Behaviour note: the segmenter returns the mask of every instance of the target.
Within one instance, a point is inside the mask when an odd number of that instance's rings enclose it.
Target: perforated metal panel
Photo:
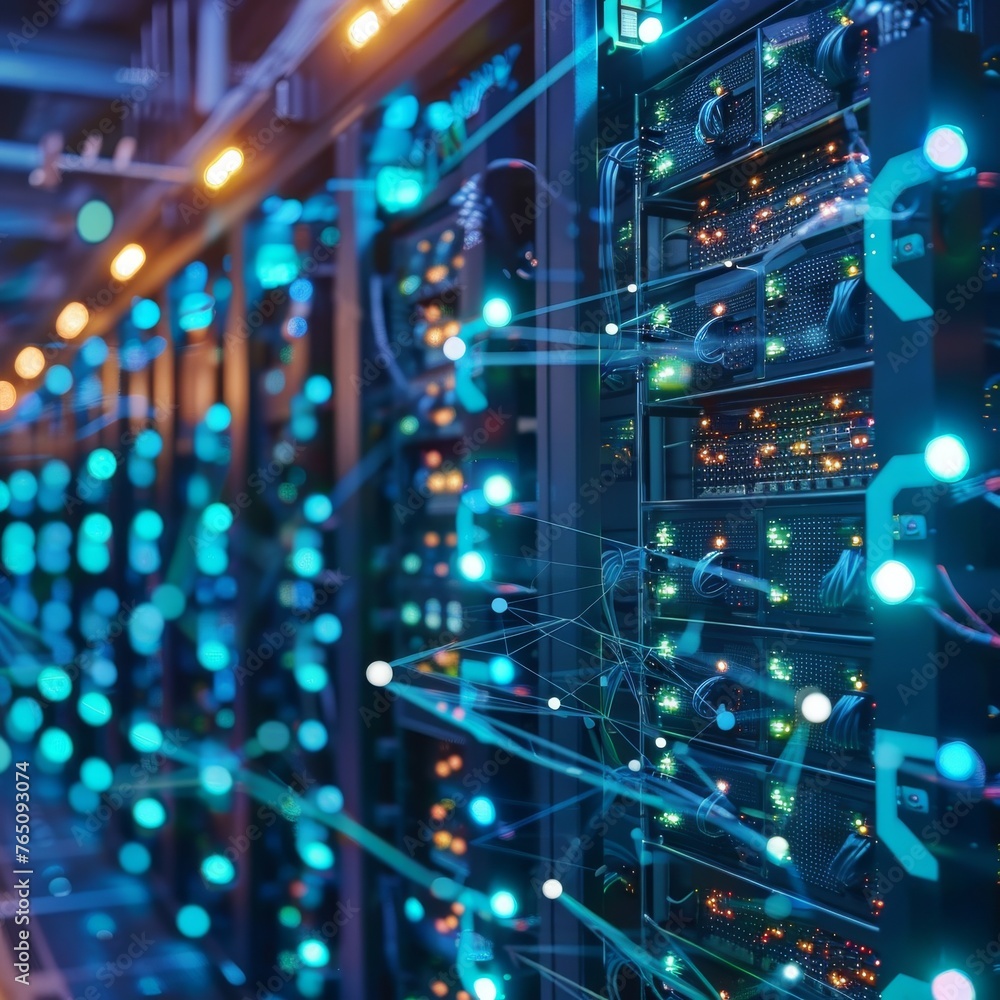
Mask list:
[[[756,84],[757,50],[755,45],[698,75],[647,96],[642,124],[644,178],[652,191],[668,186],[684,178],[711,168],[718,162],[748,147],[757,135],[758,107]],[[717,110],[718,137],[698,132],[699,116],[709,103]]]

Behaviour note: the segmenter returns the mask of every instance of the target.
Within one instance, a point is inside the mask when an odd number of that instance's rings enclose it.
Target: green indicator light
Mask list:
[[[668,304],[660,304],[653,309],[651,313],[651,320],[654,327],[665,329],[669,328],[671,324],[671,313]]]
[[[670,827],[676,827],[681,825],[683,820],[681,814],[674,812],[667,812],[660,814],[659,821],[663,824]]]
[[[789,530],[778,522],[770,522],[767,531],[767,544],[769,549],[776,550],[786,550],[790,547],[791,535]]]
[[[769,725],[769,728],[772,735],[778,738],[786,738],[792,733],[792,724],[788,720],[782,719],[772,719]]]
[[[785,296],[786,287],[784,278],[779,272],[775,272],[767,276],[765,284],[765,293],[766,299],[770,302],[776,301],[781,299]]]
[[[790,600],[790,596],[788,592],[785,588],[772,583],[768,595],[769,601],[773,604],[777,604],[786,603]]]
[[[770,125],[778,121],[783,116],[783,110],[781,104],[774,104],[764,111],[764,120],[765,124]]]
[[[661,151],[655,154],[652,164],[652,172],[655,177],[660,178],[664,177],[670,174],[674,168],[675,162],[672,153],[665,151]]]
[[[763,65],[765,69],[770,70],[776,69],[780,62],[780,52],[777,47],[770,43],[765,43],[762,56]]]
[[[768,359],[773,359],[779,357],[785,353],[787,349],[783,339],[779,337],[767,337],[765,343],[765,354]]]
[[[657,770],[664,774],[672,776],[676,771],[676,762],[670,754],[664,754],[657,765]]]
[[[777,656],[771,656],[768,662],[768,673],[773,679],[784,682],[788,682],[792,680],[793,672],[792,665],[786,661]]]

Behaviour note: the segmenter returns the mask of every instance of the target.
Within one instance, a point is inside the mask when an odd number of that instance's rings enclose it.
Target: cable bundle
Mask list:
[[[873,845],[872,840],[852,831],[847,837],[844,843],[831,862],[829,871],[832,877],[846,888],[850,888],[860,884],[864,876],[865,868],[864,863],[872,851]]]
[[[852,548],[842,552],[836,564],[824,577],[820,585],[819,596],[825,606],[834,608],[847,606],[859,597],[865,576],[865,560],[860,549]]]
[[[692,584],[695,591],[699,596],[710,598],[716,597],[725,591],[729,585],[727,580],[715,573],[710,572],[710,568],[722,555],[722,550],[713,550],[705,555],[696,565],[692,574]]]
[[[725,123],[723,113],[723,96],[712,97],[704,103],[700,109],[695,129],[696,139],[703,144],[708,145],[712,144],[723,137],[725,133]]]
[[[831,740],[849,750],[866,750],[861,734],[868,729],[865,725],[868,702],[866,697],[856,694],[845,694],[838,699],[825,726],[826,732]]]
[[[847,343],[855,339],[860,332],[861,322],[860,307],[863,300],[863,284],[859,277],[840,280],[834,288],[831,304],[826,319],[827,332],[833,343]]]
[[[860,30],[855,24],[838,26],[821,40],[816,50],[815,67],[818,74],[833,88],[838,88],[857,80],[857,67],[859,54]]]
[[[710,328],[719,321],[719,317],[713,317],[700,328],[694,339],[694,348],[698,359],[707,364],[713,364],[723,361],[725,356],[725,349],[723,345],[710,346],[708,340]]]

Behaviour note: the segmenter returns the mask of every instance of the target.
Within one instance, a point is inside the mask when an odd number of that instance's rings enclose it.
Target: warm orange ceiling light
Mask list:
[[[45,360],[43,352],[38,347],[30,346],[23,349],[18,355],[14,363],[15,372],[24,379],[32,379],[41,374],[45,367]]]
[[[5,411],[9,410],[16,404],[17,394],[15,387],[10,382],[4,381],[0,381],[0,411]]]
[[[111,266],[112,276],[118,280],[125,281],[133,277],[141,268],[145,262],[146,256],[144,249],[140,245],[132,243],[125,246],[114,259]]]
[[[84,304],[79,302],[72,302],[65,306],[55,322],[56,333],[62,338],[68,340],[74,339],[82,333],[89,321],[89,312]]]

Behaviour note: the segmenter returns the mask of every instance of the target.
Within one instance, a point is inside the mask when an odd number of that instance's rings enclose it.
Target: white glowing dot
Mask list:
[[[667,747],[667,740],[663,737],[657,737],[655,741],[656,746],[661,749]]]
[[[385,687],[392,681],[393,675],[393,671],[391,665],[384,661],[374,661],[366,668],[366,677],[369,683],[377,687]]]
[[[802,969],[795,963],[789,963],[782,967],[782,974],[785,979],[790,982],[795,982],[802,978]]]
[[[542,886],[542,893],[546,898],[554,900],[560,897],[563,891],[563,887],[560,881],[556,879],[547,879]]]
[[[804,697],[801,702],[800,711],[803,717],[807,722],[817,724],[825,722],[831,716],[832,706],[830,699],[823,692],[814,691]]]
[[[775,861],[782,863],[788,860],[789,844],[785,838],[780,836],[774,836],[768,839],[766,846],[767,854]]]
[[[628,292],[633,293],[633,294],[637,292],[638,288],[637,284],[633,282],[628,284],[627,288]]]
[[[558,710],[561,706],[561,700],[557,697],[552,697],[548,699],[548,707],[554,711]]]
[[[456,361],[462,358],[466,352],[466,342],[460,337],[455,336],[446,339],[442,347],[443,353],[448,360]]]
[[[617,335],[619,332],[619,326],[612,322],[606,323],[605,333],[609,335]]]
[[[641,761],[637,759],[631,759],[628,763],[628,767],[630,771],[636,772],[640,771],[642,767]]]

